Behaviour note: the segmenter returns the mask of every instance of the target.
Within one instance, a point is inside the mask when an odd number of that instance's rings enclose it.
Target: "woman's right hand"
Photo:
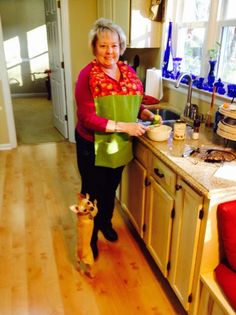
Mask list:
[[[127,123],[125,122],[117,122],[116,125],[116,132],[123,132],[127,133],[131,136],[141,136],[146,133],[145,132],[149,128],[141,124],[134,122]]]

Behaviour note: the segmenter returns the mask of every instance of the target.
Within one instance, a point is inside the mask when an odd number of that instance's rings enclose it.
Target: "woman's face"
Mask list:
[[[94,52],[97,60],[102,66],[107,68],[111,68],[116,64],[119,59],[120,53],[120,46],[118,34],[114,32],[108,31],[104,31],[99,35],[96,43]]]

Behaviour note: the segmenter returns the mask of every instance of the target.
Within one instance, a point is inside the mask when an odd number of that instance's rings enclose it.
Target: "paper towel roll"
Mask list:
[[[153,68],[151,69],[147,69],[146,74],[146,75],[145,94],[148,95],[152,96],[158,99],[162,99],[163,95],[162,77],[162,73],[160,69],[157,69]]]

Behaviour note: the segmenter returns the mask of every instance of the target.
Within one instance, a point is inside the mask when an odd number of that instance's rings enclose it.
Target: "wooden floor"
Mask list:
[[[100,234],[98,243],[100,255],[94,266],[96,275],[95,279],[88,279],[77,272],[75,263],[76,217],[69,209],[70,205],[76,202],[76,195],[80,188],[80,181],[76,163],[74,144],[63,142],[35,145],[24,145],[10,151],[0,151],[0,192],[0,228],[0,315],[123,315],[150,314],[161,315],[184,314],[174,295],[160,274],[152,268],[130,230],[125,223],[119,211],[115,210],[114,225],[119,234],[119,240],[116,244],[107,242]]]

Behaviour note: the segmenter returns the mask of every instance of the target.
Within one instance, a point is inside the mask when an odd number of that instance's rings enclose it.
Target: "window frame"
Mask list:
[[[223,31],[223,28],[226,27],[235,27],[236,29],[236,19],[231,19],[229,20],[222,20],[218,22],[218,26],[220,33],[220,42],[221,42],[223,34],[222,35]],[[218,60],[217,73],[219,68],[220,70],[223,66],[222,67],[223,61],[223,59],[222,61],[223,55],[222,58],[221,59],[219,56]],[[228,82],[224,81],[224,83],[229,84],[231,83],[236,84],[236,79],[235,82]]]
[[[167,20],[173,21],[172,32],[173,38],[172,42],[173,56],[176,56],[177,46],[179,35],[178,29],[182,27],[187,27],[192,26],[198,28],[205,28],[205,37],[203,45],[203,57],[201,63],[200,77],[201,76],[205,77],[209,70],[208,57],[208,50],[215,47],[215,42],[221,42],[222,31],[222,27],[229,26],[236,26],[236,19],[225,20],[224,15],[224,4],[222,0],[210,0],[209,16],[209,20],[205,22],[204,21],[190,22],[182,22],[182,17],[181,17],[184,0],[178,0],[176,1],[172,0],[168,1],[167,14]],[[222,62],[219,57],[219,62],[216,71],[218,68]]]
[[[178,27],[185,27],[191,25],[197,28],[201,27],[205,28],[205,37],[203,45],[203,56],[201,64],[200,76],[206,76],[209,69],[207,54],[208,54],[208,50],[214,47],[216,42],[220,40],[220,32],[219,23],[215,28],[215,21],[217,21],[217,16],[218,8],[220,4],[220,0],[211,1],[209,11],[209,20],[204,22],[205,21],[201,21],[193,22],[189,23],[180,21],[180,16],[182,12],[180,8],[182,8],[185,0],[181,0],[175,1],[172,0],[173,4],[173,11],[171,12],[176,12],[176,14],[172,14],[173,18],[173,49],[174,55],[177,50],[178,36]]]
[[[222,31],[222,27],[227,26],[231,26],[236,27],[236,19],[230,19],[226,20],[224,15],[227,10],[224,10],[227,0],[211,0],[209,14],[209,20],[205,22],[195,22],[194,21],[195,25],[201,26],[206,23],[206,28],[204,44],[202,48],[203,50],[203,55],[201,67],[201,76],[206,78],[209,71],[209,65],[208,50],[215,47],[216,42],[221,42]],[[176,57],[176,48],[178,40],[178,25],[182,23],[180,23],[178,23],[181,12],[181,8],[183,8],[183,0],[168,0],[167,3],[165,17],[164,27],[162,37],[163,46],[162,57],[162,61],[163,59],[164,53],[167,37],[169,21],[172,21],[172,45],[173,57]],[[199,99],[208,100],[211,96],[211,92],[206,91],[197,89],[198,88],[193,87],[194,91],[193,92]],[[217,94],[216,97],[216,103],[219,105],[222,100],[231,100],[226,91],[225,95]],[[166,81],[165,85],[173,88],[173,80],[168,78],[162,78]],[[218,68],[220,64],[220,59],[218,59],[216,70],[218,74]],[[236,83],[236,82],[222,82],[225,83],[225,88],[227,91],[227,84],[230,83]],[[182,88],[184,92],[186,87],[184,85]],[[191,23],[183,23],[182,24],[188,25]],[[216,74],[217,78],[219,76]]]

